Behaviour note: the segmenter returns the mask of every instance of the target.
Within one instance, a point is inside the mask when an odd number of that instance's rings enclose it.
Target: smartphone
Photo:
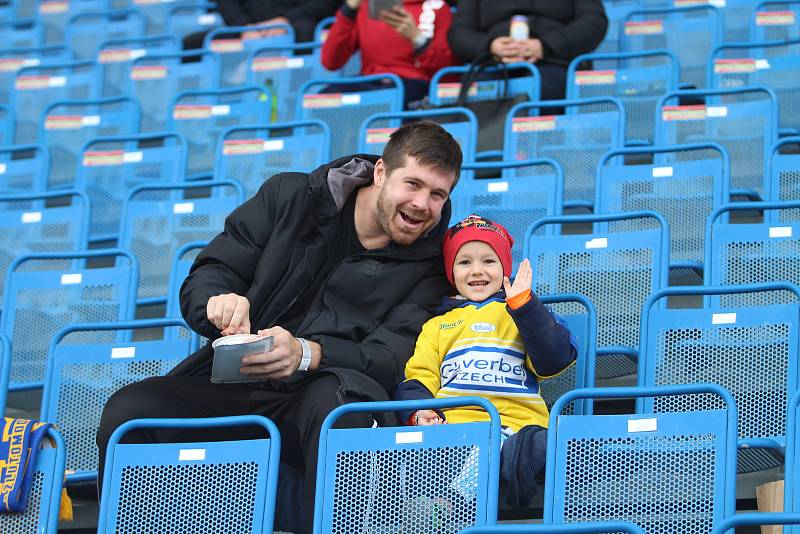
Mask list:
[[[374,19],[378,19],[381,11],[386,11],[390,10],[393,6],[402,6],[404,0],[368,0],[369,3],[368,8],[368,12],[369,18]]]

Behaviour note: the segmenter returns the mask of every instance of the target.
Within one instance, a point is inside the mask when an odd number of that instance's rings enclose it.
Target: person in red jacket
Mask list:
[[[368,0],[346,0],[336,15],[336,19],[322,48],[322,63],[329,70],[340,69],[357,50],[361,51],[362,75],[389,73],[397,74],[404,82],[406,104],[419,100],[427,95],[429,82],[434,73],[444,67],[458,63],[446,40],[452,17],[450,6],[444,0],[403,0],[403,4],[381,12],[378,19],[369,18]]]

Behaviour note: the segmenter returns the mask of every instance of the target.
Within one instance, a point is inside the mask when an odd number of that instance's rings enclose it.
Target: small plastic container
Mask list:
[[[214,354],[211,379],[211,383],[232,383],[257,382],[262,380],[240,373],[243,356],[268,352],[272,350],[274,343],[274,336],[265,337],[254,334],[236,334],[219,338],[212,343]]]
[[[516,15],[512,17],[510,25],[510,37],[515,40],[525,40],[529,39],[530,31],[527,17],[523,15]]]

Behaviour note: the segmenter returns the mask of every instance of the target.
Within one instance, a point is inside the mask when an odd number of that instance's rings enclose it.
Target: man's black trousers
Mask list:
[[[127,386],[116,392],[105,405],[97,436],[100,458],[99,484],[101,483],[107,444],[113,431],[123,423],[133,419],[146,418],[213,417],[256,414],[270,418],[278,427],[281,437],[281,462],[288,464],[304,474],[305,524],[298,525],[295,516],[287,517],[279,505],[276,514],[276,527],[311,531],[320,429],[324,418],[336,407],[355,400],[344,395],[338,377],[329,373],[311,374],[301,381],[289,384],[270,382],[253,386],[241,384],[212,384],[207,376],[171,376],[150,378]],[[264,429],[260,427],[222,428],[214,431],[179,431],[163,430],[132,433],[122,441],[144,443],[208,441],[264,438]],[[345,415],[335,426],[341,428],[370,427],[373,422],[371,415],[362,413]],[[298,509],[296,499],[293,508]]]

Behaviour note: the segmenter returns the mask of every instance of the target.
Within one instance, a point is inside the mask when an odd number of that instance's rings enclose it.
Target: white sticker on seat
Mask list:
[[[645,432],[650,432],[657,431],[658,426],[658,422],[656,418],[650,418],[646,419],[634,419],[628,420],[628,433]]]
[[[284,146],[284,141],[281,139],[277,139],[273,140],[268,140],[264,141],[263,146],[263,151],[272,151],[283,150]]]
[[[361,94],[342,94],[341,99],[341,105],[357,105],[361,103]]]
[[[504,181],[502,182],[495,182],[487,184],[487,188],[488,192],[496,193],[499,192],[507,192],[509,188],[509,183]]]
[[[792,237],[793,231],[792,227],[769,227],[769,238],[781,238]]]
[[[83,126],[98,126],[101,122],[101,117],[98,115],[93,115],[89,116],[84,116],[81,121]]]
[[[62,87],[66,85],[67,81],[66,77],[62,76],[54,76],[49,78],[48,83],[49,87]]]
[[[772,67],[767,59],[756,59],[755,63],[756,69],[762,70],[769,69]]]
[[[211,115],[216,116],[226,116],[230,114],[230,105],[215,105],[211,107]]]
[[[123,155],[123,163],[137,163],[143,161],[143,154],[140,150],[136,152],[128,152]]]
[[[735,324],[737,319],[737,313],[713,313],[712,316],[712,324],[716,325],[719,324]]]
[[[37,223],[41,222],[42,218],[42,214],[39,210],[34,212],[26,212],[22,214],[21,219],[21,223]]]
[[[41,61],[37,58],[28,58],[23,61],[22,66],[25,67],[39,66]]]
[[[180,449],[178,461],[201,461],[205,460],[206,454],[206,449]]]
[[[0,163],[0,175],[5,174],[7,168],[6,164],[2,163]]]
[[[185,202],[183,203],[178,203],[174,204],[173,209],[173,214],[186,214],[194,212],[194,202]]]
[[[652,177],[656,178],[667,177],[672,177],[674,172],[672,167],[654,167],[652,170]]]
[[[132,358],[135,356],[136,348],[134,347],[114,347],[111,351],[111,359],[126,358]]]
[[[707,117],[727,117],[728,111],[726,106],[710,106],[706,108],[706,113]]]
[[[147,51],[144,49],[134,49],[129,51],[129,59],[132,61],[139,58],[143,57],[147,55]]]
[[[304,65],[304,59],[302,58],[289,58],[286,60],[285,67],[288,68],[293,69],[302,68]]]
[[[419,431],[413,432],[397,432],[395,438],[396,444],[423,443],[423,432]]]
[[[198,24],[204,26],[215,24],[216,20],[215,15],[211,14],[203,14],[205,15],[200,15],[197,19]]]
[[[62,274],[60,280],[62,285],[69,285],[80,284],[82,281],[82,273],[68,273],[66,274]]]
[[[585,249],[602,249],[608,247],[608,238],[594,238],[585,242]]]

